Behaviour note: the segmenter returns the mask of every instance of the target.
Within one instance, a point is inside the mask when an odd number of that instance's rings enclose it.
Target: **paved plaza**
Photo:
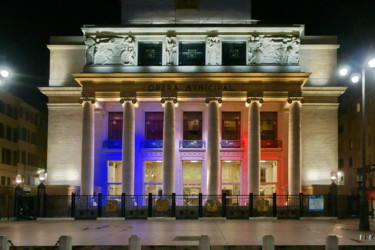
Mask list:
[[[71,235],[73,239],[73,245],[128,245],[128,238],[132,235],[141,236],[141,245],[197,245],[196,236],[207,235],[211,238],[211,245],[225,246],[234,245],[261,245],[262,236],[268,234],[275,235],[275,245],[324,245],[326,235],[333,234],[338,236],[340,245],[375,245],[375,239],[368,239],[369,235],[375,232],[366,232],[367,240],[360,240],[360,233],[358,229],[358,220],[148,220],[133,220],[73,221],[60,221],[0,221],[0,235],[5,235],[17,246],[43,246],[54,245],[61,235]],[[371,227],[375,230],[375,221],[371,221]]]

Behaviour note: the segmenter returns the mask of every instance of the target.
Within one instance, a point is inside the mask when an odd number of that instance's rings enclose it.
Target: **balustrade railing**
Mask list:
[[[282,141],[280,140],[261,140],[261,148],[281,148],[282,146]]]
[[[121,149],[122,147],[122,140],[107,140],[103,141],[103,149]]]
[[[203,140],[180,140],[180,144],[179,142],[180,148],[205,148],[205,141]]]
[[[241,140],[222,140],[221,143],[221,148],[243,148],[243,141]]]
[[[143,143],[143,147],[146,148],[163,148],[163,140],[144,140]]]

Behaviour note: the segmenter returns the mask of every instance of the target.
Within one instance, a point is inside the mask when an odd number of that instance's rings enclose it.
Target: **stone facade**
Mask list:
[[[250,183],[257,181],[266,186],[266,181],[254,179],[254,171],[260,171],[262,163],[255,167],[249,158],[253,154],[248,154],[250,146],[259,145],[260,162],[272,162],[277,165],[277,177],[272,191],[279,193],[298,193],[305,187],[318,184],[329,185],[329,172],[336,171],[338,166],[337,150],[337,99],[346,89],[336,86],[335,74],[337,45],[334,37],[307,37],[303,35],[304,26],[276,27],[246,26],[178,27],[164,27],[159,25],[146,27],[129,26],[117,27],[103,27],[87,26],[83,28],[84,38],[75,37],[67,38],[54,37],[48,47],[51,51],[50,87],[40,89],[49,97],[49,148],[48,155],[49,185],[79,185],[88,176],[81,176],[82,164],[82,125],[83,110],[79,103],[80,98],[90,98],[95,101],[94,163],[90,168],[94,175],[94,185],[101,187],[103,192],[107,193],[110,163],[122,161],[122,155],[129,153],[128,149],[119,147],[109,148],[104,146],[103,142],[110,140],[108,136],[109,113],[124,111],[120,101],[132,103],[135,115],[134,168],[134,194],[145,194],[145,164],[149,161],[158,162],[168,158],[174,162],[163,167],[175,173],[173,177],[163,176],[173,182],[163,189],[184,193],[183,165],[185,161],[201,162],[200,192],[213,194],[209,187],[214,178],[224,178],[221,167],[222,163],[233,161],[240,162],[240,180],[233,185],[239,185],[239,192],[244,195],[250,191]],[[173,102],[175,118],[165,117],[164,122],[174,126],[174,149],[164,153],[162,148],[145,148],[145,112],[166,112],[164,108]],[[249,114],[254,115],[247,106],[254,98],[260,102],[259,112],[275,112],[277,119],[277,137],[271,146],[262,141],[255,141],[249,145],[257,129],[251,130],[259,121],[249,124]],[[183,112],[201,112],[203,125],[201,139],[207,146],[195,149],[188,149],[178,146],[184,135]],[[239,147],[225,148],[222,143],[223,112],[240,112],[240,137],[237,141]],[[218,136],[208,133],[216,126],[210,116],[217,111]],[[290,114],[288,101],[300,103],[300,109]],[[301,131],[289,139],[290,124]],[[296,180],[299,184],[290,191],[290,180]],[[201,57],[203,64],[193,65]],[[220,194],[222,184],[219,179],[218,190]],[[124,170],[129,162],[122,162]],[[125,129],[123,133],[134,133]],[[234,58],[228,60],[228,54]],[[297,168],[303,172],[297,174]],[[243,49],[243,54],[236,55]],[[147,58],[155,60],[150,63]],[[181,65],[184,59],[187,64]]]

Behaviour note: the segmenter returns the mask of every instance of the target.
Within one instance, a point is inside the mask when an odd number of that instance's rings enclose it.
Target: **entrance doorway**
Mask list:
[[[272,193],[276,193],[277,187],[277,161],[263,160],[261,161],[260,182],[261,182],[260,189],[260,195],[264,195],[268,196],[274,194]]]
[[[122,185],[122,162],[120,161],[107,161],[108,174],[107,187],[108,195],[118,196],[121,195]]]

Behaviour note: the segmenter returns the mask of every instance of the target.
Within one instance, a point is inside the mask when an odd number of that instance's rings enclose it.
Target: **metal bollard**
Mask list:
[[[210,238],[206,235],[201,235],[200,239],[199,240],[199,245],[198,250],[210,250]]]
[[[72,250],[72,237],[70,236],[65,235],[60,237],[58,242],[59,244],[59,250]]]
[[[262,250],[274,250],[275,248],[274,243],[274,239],[273,235],[264,235],[262,239]]]
[[[326,239],[326,243],[325,250],[337,250],[339,249],[338,244],[338,237],[335,235],[328,235]]]
[[[5,250],[9,250],[9,244],[8,240],[6,236],[0,236],[0,249]]]
[[[132,235],[129,239],[129,250],[141,250],[140,237],[136,235]]]

